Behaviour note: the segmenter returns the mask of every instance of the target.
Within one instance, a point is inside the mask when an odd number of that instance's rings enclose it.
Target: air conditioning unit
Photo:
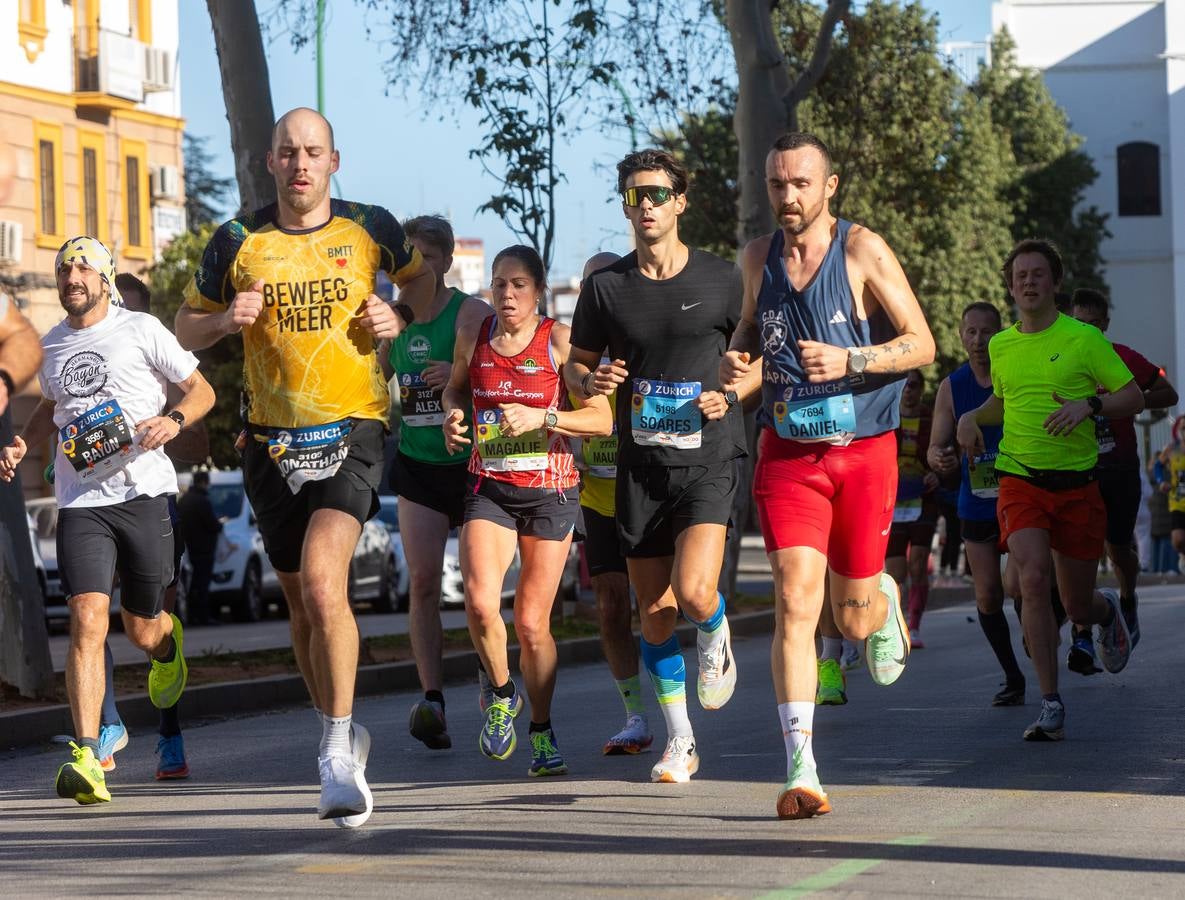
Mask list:
[[[162,165],[160,166],[152,166],[150,170],[150,185],[152,199],[163,199],[178,200],[181,196],[179,171],[175,166]]]
[[[172,55],[166,50],[150,46],[144,46],[144,88],[145,92],[166,91],[172,90],[174,86],[174,73]]]
[[[22,250],[23,231],[21,223],[10,221],[0,221],[0,265],[19,265],[22,257]]]

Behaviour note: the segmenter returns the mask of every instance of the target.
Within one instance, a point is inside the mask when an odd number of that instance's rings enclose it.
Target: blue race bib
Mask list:
[[[348,455],[349,449],[348,437],[352,428],[352,421],[348,419],[324,425],[282,429],[274,428],[268,430],[268,452],[293,494],[297,494],[305,483],[332,478]]]
[[[701,382],[670,382],[648,379],[634,378],[631,406],[631,431],[635,445],[666,446],[681,450],[699,448],[702,442],[703,417],[695,402],[701,393]]]
[[[854,438],[856,427],[854,402],[847,379],[817,384],[803,383],[787,386],[782,399],[773,405],[775,431],[780,437],[801,442],[824,442],[846,445]]]
[[[118,401],[110,400],[85,412],[59,430],[60,448],[81,481],[100,481],[120,470],[137,455],[132,432]]]

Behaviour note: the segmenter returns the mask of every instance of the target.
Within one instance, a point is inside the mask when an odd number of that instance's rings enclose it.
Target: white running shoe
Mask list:
[[[670,737],[660,761],[651,769],[651,782],[672,783],[686,783],[690,781],[691,776],[697,772],[699,767],[699,760],[693,736]]]
[[[349,756],[336,754],[318,759],[322,789],[318,809],[318,818],[323,819],[333,819],[335,825],[345,828],[356,828],[365,823],[373,812],[373,796],[366,782],[364,773],[371,741],[368,731],[356,723],[351,726],[351,752]]]
[[[605,743],[603,750],[604,755],[638,754],[648,749],[654,740],[645,715],[639,714],[629,714],[624,728]]]
[[[707,710],[714,710],[723,707],[734,693],[736,682],[736,666],[731,647],[731,638],[727,617],[723,618],[720,629],[723,633],[722,637],[711,637],[701,631],[697,631],[698,676],[697,681],[697,694],[702,707]]]

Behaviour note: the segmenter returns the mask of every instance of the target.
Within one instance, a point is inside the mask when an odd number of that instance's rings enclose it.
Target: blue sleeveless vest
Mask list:
[[[992,483],[999,483],[994,474],[994,460],[1003,431],[1002,426],[981,426],[986,451],[978,463],[973,478],[965,455],[961,455],[961,468],[962,472],[957,506],[959,518],[970,521],[988,521],[996,518],[997,508]],[[965,363],[949,376],[955,418],[957,422],[962,415],[981,406],[993,392],[991,387],[984,388],[979,385],[969,365]]]
[[[858,319],[845,265],[845,245],[852,223],[839,218],[834,238],[812,282],[801,292],[790,283],[783,261],[784,234],[780,229],[773,234],[757,302],[757,323],[761,331],[764,357],[761,420],[785,439],[843,444],[854,438],[871,437],[899,427],[899,405],[905,374],[847,376],[836,381],[812,385],[807,381],[800,364],[797,340],[813,340],[844,348],[874,346],[896,339],[898,333],[884,310],[879,308],[866,320]]]

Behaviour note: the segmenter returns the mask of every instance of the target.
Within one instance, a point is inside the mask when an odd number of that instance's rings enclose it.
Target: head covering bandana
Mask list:
[[[67,240],[58,251],[54,266],[55,273],[63,264],[82,263],[96,270],[109,287],[111,304],[117,306],[125,306],[115,283],[116,270],[113,258],[109,250],[97,239],[87,236],[79,236]]]

